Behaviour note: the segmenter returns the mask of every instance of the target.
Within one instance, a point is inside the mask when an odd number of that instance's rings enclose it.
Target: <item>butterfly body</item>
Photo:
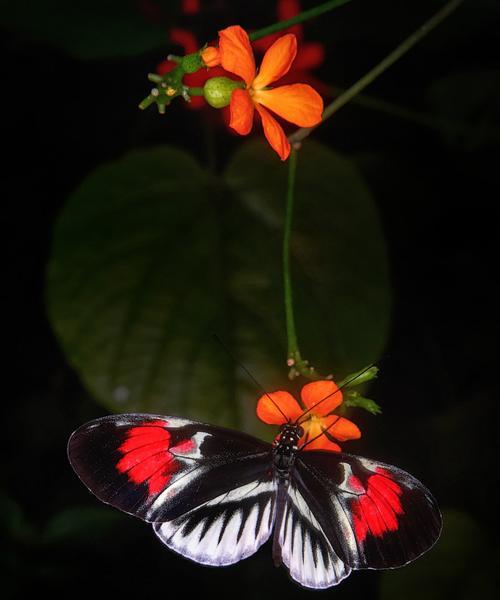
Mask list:
[[[273,459],[276,475],[281,480],[288,481],[298,450],[298,443],[303,433],[303,429],[298,425],[288,424],[283,426],[279,435],[275,439],[273,443]]]
[[[151,523],[158,538],[169,548],[198,563],[215,566],[230,565],[251,555],[272,536],[274,561],[288,569],[292,578],[305,587],[319,589],[338,584],[354,569],[396,567],[413,560],[433,545],[441,531],[441,516],[431,493],[412,476],[396,467],[340,452],[304,451],[298,442],[302,433],[300,425],[284,424],[273,445],[241,432],[175,417],[139,414],[104,416],[81,427],[69,439],[68,453],[71,464],[82,481],[100,500]]]

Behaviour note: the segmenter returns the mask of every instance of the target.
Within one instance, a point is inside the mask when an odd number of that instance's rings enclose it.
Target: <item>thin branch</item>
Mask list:
[[[301,128],[289,136],[289,140],[291,144],[300,142],[310,135],[313,130],[320,125],[351,100],[389,68],[430,32],[442,22],[462,4],[465,0],[451,0],[431,18],[405,40],[393,51],[378,64],[325,108],[322,118],[322,122],[314,127],[305,128]]]
[[[269,26],[265,27],[253,32],[249,36],[251,41],[254,41],[272,33],[288,28],[296,24],[309,20],[349,2],[351,0],[329,0],[329,1],[305,11],[302,12],[289,19],[275,23]]]

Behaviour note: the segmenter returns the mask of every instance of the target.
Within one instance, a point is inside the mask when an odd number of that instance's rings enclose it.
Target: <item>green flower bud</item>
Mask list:
[[[206,81],[203,89],[204,97],[208,104],[215,108],[222,108],[229,105],[233,91],[238,88],[244,88],[244,83],[242,82],[235,81],[226,77],[214,77]]]
[[[193,73],[205,67],[205,65],[201,57],[199,51],[194,53],[190,54],[183,57],[180,64],[181,64],[182,68],[185,73]]]

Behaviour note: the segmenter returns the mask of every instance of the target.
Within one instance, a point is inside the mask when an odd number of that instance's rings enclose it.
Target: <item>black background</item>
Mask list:
[[[496,474],[498,410],[497,377],[497,259],[498,145],[500,133],[498,76],[487,93],[473,85],[475,73],[499,68],[498,30],[500,11],[496,2],[468,3],[368,89],[368,95],[437,119],[446,117],[463,127],[460,134],[447,134],[438,126],[352,103],[316,132],[315,137],[356,159],[378,201],[389,251],[394,298],[391,335],[380,376],[370,393],[384,408],[383,416],[371,421],[363,449],[371,456],[394,462],[418,476],[432,489],[443,508],[459,512],[474,523],[479,541],[473,563],[443,579],[448,567],[428,560],[429,596],[467,598],[474,588],[473,575],[487,598],[494,562],[498,560],[495,483]],[[47,319],[44,303],[45,275],[54,221],[69,195],[91,169],[132,149],[162,141],[178,144],[203,159],[195,133],[204,114],[183,109],[180,102],[171,108],[167,121],[151,110],[140,113],[135,104],[149,91],[145,76],[164,55],[165,49],[131,58],[81,60],[16,28],[5,27],[2,38],[2,134],[5,172],[2,177],[4,325],[3,426],[2,495],[2,592],[15,599],[44,591],[67,597],[100,594],[115,597],[228,594],[243,598],[277,595],[304,597],[310,593],[289,582],[285,570],[273,568],[268,546],[252,558],[228,569],[211,569],[195,565],[161,548],[148,526],[127,516],[71,524],[70,533],[51,540],[46,535],[48,523],[69,507],[98,505],[75,477],[65,458],[67,435],[81,423],[106,412],[89,397],[65,359]],[[346,88],[443,4],[439,2],[355,1],[305,26],[307,39],[324,42],[327,58],[317,77]],[[274,8],[263,1],[248,3],[202,2],[204,13],[190,17],[181,14],[178,3],[166,3],[170,22],[195,30],[201,40],[213,37],[216,30],[235,21],[250,29],[275,21]],[[465,71],[472,73],[467,87],[451,101],[445,115],[438,114],[428,95],[430,86],[443,77]],[[378,573],[356,573],[337,589],[326,592],[342,598],[382,598]],[[221,132],[221,146],[229,154],[240,140]],[[479,98],[462,110],[464,97]]]

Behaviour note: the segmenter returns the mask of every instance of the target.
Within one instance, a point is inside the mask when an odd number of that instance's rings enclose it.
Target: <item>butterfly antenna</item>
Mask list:
[[[339,416],[341,415],[336,415],[337,418],[326,428],[320,428],[322,429],[321,433],[320,433],[313,438],[304,443],[299,449],[299,450],[303,450],[306,446],[310,444],[320,437],[327,434],[328,430],[336,424],[341,417]]]
[[[360,372],[353,377],[347,381],[341,386],[317,402],[312,406],[305,411],[295,422],[295,424],[299,425],[303,422],[303,418],[316,407],[327,399],[339,392],[351,383],[360,377],[375,365],[372,363]]]
[[[284,418],[286,422],[289,422],[289,418],[284,414],[279,405],[275,402],[271,396],[265,389],[256,379],[252,374],[247,368],[246,366],[236,359],[227,346],[216,333],[213,333],[213,337],[217,340],[226,352],[231,359],[243,370],[256,386],[272,403],[275,407],[281,414]]]

